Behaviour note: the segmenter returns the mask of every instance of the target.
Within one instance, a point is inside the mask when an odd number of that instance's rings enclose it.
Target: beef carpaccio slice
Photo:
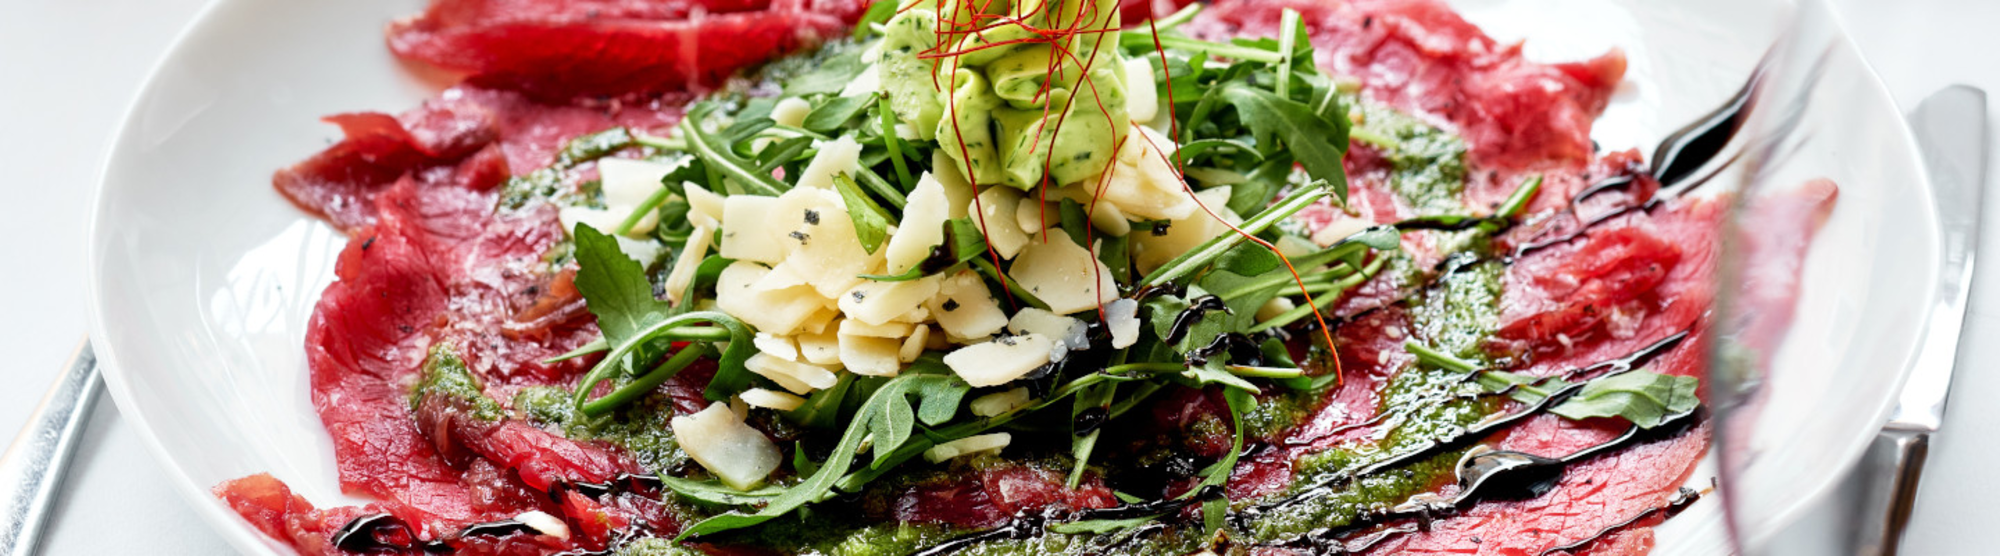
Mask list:
[[[411,390],[436,347],[446,346],[492,400],[508,400],[523,388],[572,385],[591,359],[543,363],[595,337],[596,330],[565,270],[543,259],[564,237],[550,204],[497,209],[502,181],[549,165],[568,140],[614,126],[664,134],[694,93],[742,69],[842,32],[866,4],[844,0],[435,0],[426,12],[388,26],[388,47],[405,58],[465,73],[469,80],[404,115],[346,114],[327,117],[347,138],[273,177],[279,192],[348,233],[351,238],[315,311],[306,342],[315,405],[334,441],[343,490],[380,499],[367,507],[318,509],[266,474],[217,485],[216,493],[259,529],[307,554],[412,554],[449,548],[463,554],[536,554],[605,549],[630,534],[671,535],[682,518],[634,474],[652,473],[638,456],[602,442],[572,440],[519,418],[483,419],[477,402],[429,396],[412,403]],[[1528,212],[1554,214],[1509,231],[1503,248],[1576,235],[1517,257],[1502,273],[1498,323],[1487,348],[1525,362],[1515,371],[1544,375],[1621,356],[1675,333],[1689,334],[1649,368],[1667,374],[1700,376],[1720,201],[1683,199],[1617,216],[1577,234],[1591,212],[1650,200],[1657,190],[1637,152],[1596,153],[1588,132],[1625,70],[1618,51],[1579,63],[1543,64],[1523,59],[1519,45],[1497,43],[1435,0],[1223,0],[1186,28],[1208,38],[1273,34],[1282,8],[1300,10],[1323,68],[1359,79],[1367,102],[1405,112],[1464,141],[1462,206],[1489,208],[1530,175],[1545,183]],[[1666,502],[1706,449],[1706,425],[1579,464],[1542,497],[1479,504],[1373,546],[1375,554],[1533,554],[1580,539]],[[1311,454],[1383,434],[1381,388],[1410,363],[1402,338],[1414,333],[1408,287],[1378,279],[1340,299],[1335,337],[1347,381],[1312,404],[1297,426],[1263,439],[1226,489],[1239,502],[1281,496],[1305,478],[1298,462]],[[916,481],[887,494],[869,518],[977,530],[1049,508],[1105,507],[1116,503],[1102,477],[1066,490],[1061,473],[1023,464]],[[1395,190],[1395,167],[1386,154],[1358,143],[1347,160],[1354,206],[1367,221],[1389,222],[1426,212]],[[1558,456],[1602,441],[1624,430],[1617,423],[1569,421],[1544,415],[1486,441],[1499,448]],[[1187,390],[1160,398],[1147,423],[1202,458],[1228,450],[1228,439],[1192,432],[1191,423],[1221,415],[1220,400]],[[468,526],[511,519],[529,511],[561,517],[571,534],[457,535]],[[1589,545],[1589,554],[1641,554],[1653,543],[1645,522]],[[1789,199],[1807,230],[1832,204],[1832,184],[1818,183]],[[699,410],[704,371],[694,368],[667,384],[674,412]],[[1562,212],[1570,197],[1596,181],[1628,177],[1635,185],[1592,198],[1576,215]],[[1187,4],[1179,0],[1122,1],[1131,25]],[[1301,216],[1316,229],[1354,218],[1317,206]],[[1435,248],[1415,233],[1404,240],[1421,265],[1437,264]],[[1298,547],[1248,546],[1253,554],[1313,553]],[[1772,256],[1800,258],[1804,246],[1782,246]],[[609,494],[577,488],[610,484]]]

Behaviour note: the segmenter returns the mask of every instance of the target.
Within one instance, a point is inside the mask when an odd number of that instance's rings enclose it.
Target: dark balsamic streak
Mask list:
[[[1220,310],[1227,312],[1228,308],[1221,298],[1213,295],[1207,295],[1191,300],[1187,308],[1176,315],[1169,328],[1168,334],[1162,339],[1165,343],[1171,344],[1176,343],[1186,335],[1194,324],[1202,318],[1207,312]]]
[[[1590,229],[1615,217],[1637,211],[1649,213],[1667,200],[1677,198],[1708,182],[1715,174],[1697,177],[1696,172],[1720,155],[1739,129],[1746,112],[1750,89],[1746,86],[1724,106],[1669,136],[1655,151],[1651,173],[1663,187],[1648,199],[1622,206],[1584,220],[1576,230],[1552,238],[1518,246],[1509,257],[1510,261],[1532,252],[1573,241],[1586,235]],[[1568,202],[1570,213],[1580,215],[1579,206],[1583,201],[1605,192],[1627,188],[1638,181],[1631,175],[1621,175],[1596,182],[1575,194]],[[1725,164],[1732,163],[1739,155],[1734,155]]]
[[[1644,520],[1657,517],[1661,520],[1669,519],[1684,511],[1702,497],[1702,493],[1686,487],[1681,487],[1668,501],[1666,505],[1647,510],[1618,523],[1605,528],[1588,537],[1544,550],[1538,556],[1548,556],[1558,553],[1576,553],[1617,532],[1634,527]]]
[[[989,541],[1026,539],[1041,534],[1046,519],[1043,515],[1024,513],[1019,514],[1002,526],[984,531],[954,538],[910,554],[909,556],[944,556]]]
[[[539,534],[538,530],[520,521],[511,519],[470,525],[460,531],[458,537],[482,536],[499,537],[517,533],[534,534]]]
[[[1190,367],[1201,367],[1207,364],[1210,358],[1216,355],[1227,353],[1231,355],[1230,360],[1245,365],[1261,365],[1262,354],[1256,341],[1244,334],[1235,332],[1226,332],[1218,335],[1208,344],[1189,351],[1185,356],[1184,364]]]
[[[1453,497],[1420,494],[1395,507],[1363,513],[1344,526],[1320,528],[1274,545],[1290,547],[1311,547],[1320,552],[1339,554],[1366,550],[1350,546],[1344,538],[1347,534],[1400,521],[1417,522],[1384,530],[1364,538],[1369,546],[1382,542],[1384,538],[1422,530],[1432,521],[1455,513],[1481,500],[1537,498],[1552,490],[1569,467],[1600,455],[1644,441],[1674,437],[1686,433],[1706,414],[1698,407],[1689,411],[1669,416],[1660,426],[1649,429],[1633,426],[1619,437],[1555,458],[1513,451],[1475,448],[1459,461],[1456,469],[1460,491]],[[1565,546],[1582,547],[1611,532],[1630,526],[1655,512],[1648,512],[1602,531],[1597,536]],[[1686,503],[1669,504],[1668,508],[1684,507]]]
[[[405,521],[387,513],[376,513],[356,517],[336,531],[331,540],[336,549],[353,553],[372,553],[385,551],[404,552],[414,549],[426,552],[437,552],[431,545],[441,545],[448,551],[450,546],[444,546],[438,541],[421,542]]]
[[[1656,150],[1653,159],[1654,173],[1662,183],[1675,183],[1691,175],[1721,152],[1738,131],[1748,112],[1749,102],[1756,79],[1752,79],[1725,104],[1709,114],[1668,136]]]
[[[1589,382],[1576,382],[1559,389],[1526,409],[1497,415],[1462,430],[1457,434],[1434,440],[1427,445],[1388,458],[1352,472],[1335,474],[1306,487],[1293,495],[1252,506],[1234,516],[1241,526],[1265,513],[1333,494],[1334,488],[1378,473],[1412,464],[1444,452],[1459,448],[1549,410],[1577,394]],[[1622,357],[1573,370],[1562,376],[1572,378],[1597,373],[1593,380],[1625,373],[1641,367],[1685,339],[1690,331],[1683,330]],[[1468,373],[1468,380],[1474,380],[1477,373]]]
[[[1489,218],[1480,218],[1458,215],[1440,215],[1409,218],[1392,224],[1399,231],[1431,230],[1436,231],[1461,231],[1478,227],[1483,224],[1497,220]]]

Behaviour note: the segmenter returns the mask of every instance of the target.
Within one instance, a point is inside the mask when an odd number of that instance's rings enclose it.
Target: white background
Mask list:
[[[85,331],[84,248],[89,196],[113,130],[150,67],[205,2],[201,0],[17,0],[0,7],[0,236],[8,244],[0,284],[0,388],[0,432],[18,429]],[[2000,356],[2000,216],[1986,227],[1980,275],[1946,432],[1937,440],[1907,553],[1923,555],[1994,554],[1984,530],[2000,519],[2000,509],[1988,501],[2000,495],[2000,478],[1988,469],[2000,458],[2000,438],[1989,434],[2000,422],[2000,374],[1992,370]],[[94,414],[44,546],[44,554],[228,554],[231,549],[195,517],[167,484],[161,470],[107,397]],[[1856,40],[1905,110],[1944,84],[1967,83],[2000,93],[2000,30],[2000,2],[1981,0],[1833,0]],[[1990,178],[1986,213],[1999,215],[2000,194],[1992,194]],[[423,2],[411,0],[411,12]]]

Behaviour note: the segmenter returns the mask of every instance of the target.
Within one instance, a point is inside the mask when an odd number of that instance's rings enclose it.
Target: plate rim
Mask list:
[[[162,442],[155,429],[158,425],[138,403],[120,363],[116,339],[104,325],[102,277],[100,272],[107,184],[136,133],[137,121],[148,100],[154,97],[168,67],[187,55],[186,45],[207,32],[230,7],[247,4],[239,0],[210,0],[203,5],[150,65],[142,82],[122,113],[100,160],[88,203],[90,213],[86,220],[85,269],[86,305],[89,335],[106,388],[121,415],[129,417],[147,451],[166,474],[173,488],[212,531],[234,548],[246,554],[278,555],[297,552],[288,548],[281,552],[277,544],[249,521],[227,507],[210,490],[199,485]]]
[[[129,417],[148,453],[160,465],[174,488],[210,528],[234,548],[248,554],[277,555],[296,553],[267,535],[231,509],[191,475],[165,445],[156,430],[160,425],[135,402],[138,397],[121,366],[117,340],[104,325],[102,257],[105,228],[106,191],[113,171],[132,147],[139,119],[149,99],[155,96],[168,67],[186,58],[188,43],[214,31],[223,14],[256,3],[252,0],[208,0],[155,58],[121,115],[97,165],[87,207],[85,258],[85,297],[89,333],[107,389],[121,414]],[[1907,121],[1877,69],[1863,56],[1848,30],[1847,22],[1836,13],[1835,47],[1851,52],[1860,62],[1870,96],[1886,101],[1899,117],[1894,140],[1897,149],[1913,156],[1921,187],[1917,191],[1927,199],[1934,197],[1934,186]],[[1796,522],[1811,502],[1822,499],[1847,472],[1859,464],[1859,457],[1874,437],[1855,436],[1837,473],[1832,473],[1772,521],[1774,532]],[[1896,404],[1893,394],[1875,412],[1877,421],[1885,420]],[[1906,381],[1911,369],[1906,364],[1898,371],[1897,392]],[[1924,211],[1936,222],[1936,206],[1926,203]],[[1926,308],[1922,314],[1929,315],[1934,309]],[[1745,540],[1761,538],[1756,534]]]

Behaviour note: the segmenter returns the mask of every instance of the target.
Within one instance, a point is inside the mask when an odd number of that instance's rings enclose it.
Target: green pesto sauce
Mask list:
[[[1504,266],[1497,261],[1485,261],[1439,277],[1436,284],[1415,303],[1412,311],[1413,329],[1417,340],[1441,351],[1473,361],[1485,360],[1484,343],[1497,331]]]
[[[434,396],[443,396],[463,403],[476,418],[487,421],[496,421],[506,417],[506,411],[496,402],[484,394],[482,387],[457,354],[454,347],[448,344],[438,344],[431,349],[422,366],[419,380],[411,396],[411,406],[414,410],[427,398]]]
[[[566,437],[576,440],[608,442],[630,452],[644,468],[657,471],[674,468],[688,459],[673,436],[669,424],[674,412],[666,394],[655,393],[616,412],[608,418],[591,420],[585,417],[576,405],[569,390],[551,387],[531,387],[521,391],[514,399],[514,408],[535,423],[558,427]]]
[[[1457,135],[1375,102],[1357,101],[1353,105],[1359,109],[1368,129],[1395,138],[1399,146],[1385,154],[1392,166],[1391,188],[1421,216],[1464,213],[1466,207],[1461,200],[1467,174],[1465,163],[1466,145]]]
[[[1457,434],[1499,408],[1496,401],[1453,398],[1465,386],[1463,373],[1411,364],[1400,370],[1381,390],[1377,411],[1392,417],[1385,423],[1392,429],[1382,440],[1339,447],[1303,457],[1295,465],[1296,475],[1289,495],[1321,481],[1412,451]],[[1409,466],[1364,477],[1331,494],[1271,512],[1252,524],[1249,537],[1262,540],[1287,538],[1321,527],[1346,525],[1370,507],[1400,502],[1416,494],[1428,492],[1455,478],[1455,466],[1462,452],[1443,453]],[[1481,345],[1497,329],[1502,267],[1494,261],[1475,265],[1440,278],[1438,285],[1423,293],[1412,308],[1412,330],[1417,340],[1474,361],[1487,358]]]

